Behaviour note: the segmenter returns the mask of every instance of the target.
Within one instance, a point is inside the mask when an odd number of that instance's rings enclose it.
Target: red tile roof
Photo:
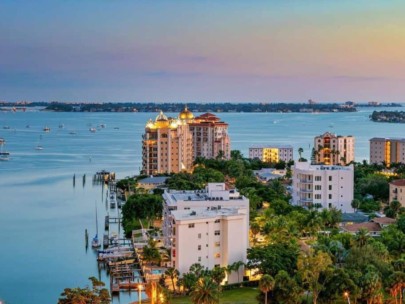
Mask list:
[[[397,221],[396,220],[388,217],[383,217],[379,218],[376,218],[372,219],[372,223],[373,222],[384,225],[393,224]]]
[[[365,223],[360,223],[348,225],[346,225],[343,229],[349,232],[357,232],[361,229],[365,229],[369,231],[370,232],[374,232],[381,231],[382,229],[378,223],[372,222],[363,222]]]
[[[405,186],[405,179],[401,179],[397,180],[393,180],[392,182],[389,183],[395,186]]]

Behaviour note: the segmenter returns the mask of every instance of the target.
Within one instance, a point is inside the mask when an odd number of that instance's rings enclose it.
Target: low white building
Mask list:
[[[165,246],[171,250],[171,266],[179,270],[181,274],[188,272],[191,265],[197,262],[211,270],[216,265],[223,267],[239,261],[246,262],[247,249],[249,245],[249,200],[241,195],[235,190],[225,190],[225,183],[209,183],[205,190],[183,191],[166,190],[163,196],[164,201],[163,214],[164,219],[162,228]],[[228,278],[228,282],[232,283],[238,280],[238,276],[235,272]],[[239,279],[244,278],[240,271]]]
[[[306,207],[316,204],[320,204],[324,208],[329,208],[334,207],[345,213],[354,211],[351,205],[353,199],[354,181],[354,170],[353,165],[347,166],[323,165],[312,165],[307,162],[298,162],[292,167],[293,173],[293,189],[292,198],[293,204]]]
[[[293,160],[293,147],[289,145],[264,145],[260,146],[253,146],[249,148],[249,158],[252,159],[257,158],[264,162],[270,162],[275,163],[281,161],[288,162]]]

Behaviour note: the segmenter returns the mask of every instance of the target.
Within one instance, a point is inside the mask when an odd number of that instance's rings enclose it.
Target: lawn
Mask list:
[[[251,303],[258,303],[256,297],[258,296],[259,292],[258,288],[247,287],[238,288],[233,290],[223,291],[220,297],[220,304],[230,304],[234,303],[238,304]],[[175,304],[187,304],[191,303],[190,297],[176,297],[171,300],[170,303]]]

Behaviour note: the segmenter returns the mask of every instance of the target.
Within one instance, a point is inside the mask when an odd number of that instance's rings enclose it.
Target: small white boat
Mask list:
[[[41,145],[37,145],[35,148],[35,150],[43,150],[43,147]]]
[[[89,130],[90,132],[95,133],[96,132],[96,128],[90,128]]]

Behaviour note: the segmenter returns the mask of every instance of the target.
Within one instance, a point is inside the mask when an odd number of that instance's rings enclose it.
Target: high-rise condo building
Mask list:
[[[338,135],[328,132],[327,132],[322,135],[316,136],[314,139],[314,157],[315,163],[319,164],[332,165],[346,165],[351,162],[355,160],[354,153],[354,144],[355,140],[353,136],[344,136]]]
[[[210,113],[206,113],[197,117],[190,111],[186,108],[179,114],[178,118],[168,118],[162,112],[157,116],[155,120],[149,120],[146,125],[143,137],[143,148],[142,155],[143,159],[142,172],[147,175],[185,171],[192,171],[193,161],[198,157],[211,158],[215,158],[219,156],[225,159],[230,159],[230,139],[228,133],[228,124],[222,121],[216,116]]]
[[[388,166],[392,163],[405,163],[405,138],[379,138],[375,137],[370,139],[370,163],[375,163],[380,164],[384,162]]]
[[[206,190],[188,191],[166,190],[163,195],[163,223],[162,228],[165,246],[171,250],[171,266],[179,270],[181,274],[188,272],[191,265],[197,262],[210,270],[216,266],[224,267],[239,261],[246,263],[247,249],[249,245],[249,200],[234,190],[225,190],[225,183],[208,183]],[[233,272],[226,280],[230,283],[237,282],[238,278],[242,278],[243,269],[239,269],[239,276]]]
[[[293,173],[293,191],[292,198],[293,204],[300,206],[307,207],[315,205],[319,205],[323,208],[329,208],[334,207],[344,212],[353,212],[351,205],[353,199],[354,183],[354,170],[353,165],[346,166],[326,165],[312,165],[307,162],[296,162],[292,169]]]
[[[209,113],[205,113],[189,121],[190,130],[193,135],[193,147],[194,159],[197,157],[203,157],[209,159],[215,158],[219,156],[225,159],[230,159],[230,139],[228,133],[228,124],[222,121],[216,115]],[[191,117],[192,113],[186,109],[182,113],[186,112],[189,117]]]
[[[288,162],[293,160],[293,147],[289,145],[264,145],[262,146],[253,146],[249,148],[249,158],[253,159],[257,158],[264,162],[276,163],[280,161]]]
[[[186,119],[179,119],[169,118],[161,112],[154,121],[150,120],[146,123],[145,132],[143,136],[142,159],[142,173],[149,175],[164,173],[176,173],[182,171],[191,171],[193,163],[192,136]]]

